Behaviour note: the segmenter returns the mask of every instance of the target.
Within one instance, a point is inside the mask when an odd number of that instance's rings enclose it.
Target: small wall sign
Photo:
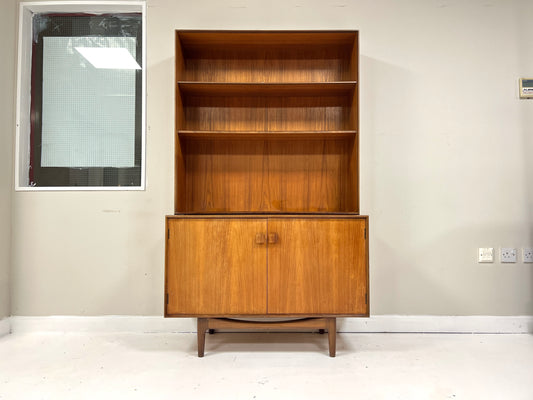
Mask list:
[[[529,98],[533,99],[533,79],[521,78],[519,80],[519,90],[520,98]]]

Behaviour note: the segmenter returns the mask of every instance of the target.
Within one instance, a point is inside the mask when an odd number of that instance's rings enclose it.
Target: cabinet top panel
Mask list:
[[[305,45],[352,44],[357,37],[358,31],[299,31],[295,30],[275,31],[250,31],[246,30],[240,31],[236,30],[232,31],[222,30],[177,30],[176,34],[183,46],[199,46],[225,44],[226,45],[254,45],[258,46],[265,45]]]
[[[244,219],[359,219],[368,220],[368,215],[360,215],[356,213],[339,212],[337,213],[289,213],[285,214],[281,213],[277,214],[275,213],[235,213],[213,214],[181,214],[167,215],[166,219]]]

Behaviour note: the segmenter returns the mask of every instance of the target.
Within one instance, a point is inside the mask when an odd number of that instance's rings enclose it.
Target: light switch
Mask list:
[[[494,248],[479,248],[478,257],[478,262],[481,263],[492,263],[494,260]]]

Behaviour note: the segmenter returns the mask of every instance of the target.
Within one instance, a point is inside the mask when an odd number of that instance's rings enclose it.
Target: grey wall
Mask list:
[[[518,77],[533,77],[533,53],[530,45],[529,19],[533,16],[533,3],[530,0],[148,0],[147,190],[143,192],[17,192],[13,196],[12,262],[12,311],[14,315],[74,314],[72,315],[130,314],[163,315],[164,215],[173,212],[173,97],[174,29],[360,29],[361,88],[361,212],[370,215],[371,314],[421,314],[422,315],[533,315],[533,265],[477,264],[477,247],[533,247],[533,101],[518,100]],[[2,93],[2,133],[10,132],[11,78],[1,82],[9,88]],[[9,213],[9,198],[2,199],[2,215]],[[2,169],[2,183],[10,184],[11,176]]]
[[[15,23],[15,0],[7,0],[0,3],[0,52],[2,60],[0,64],[0,319],[10,315],[10,273],[11,217],[12,175],[13,153],[12,141],[14,129],[14,92],[16,34]]]

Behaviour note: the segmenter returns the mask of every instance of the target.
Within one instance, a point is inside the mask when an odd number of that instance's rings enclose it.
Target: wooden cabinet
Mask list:
[[[334,346],[334,318],[338,316],[368,316],[368,217],[359,216],[358,33],[353,31],[176,31],[175,142],[175,214],[167,217],[165,315],[169,317],[189,316],[198,317],[199,331],[227,325],[232,321],[214,320],[223,317],[317,317],[315,326],[312,321],[293,325],[327,329]],[[203,353],[203,339],[199,336],[199,355]]]
[[[206,217],[200,216],[167,216],[167,316],[194,316],[215,317],[247,316],[354,315],[365,316],[367,312],[367,279],[366,236],[367,219],[363,217],[307,217],[287,215],[283,217],[217,216]]]

